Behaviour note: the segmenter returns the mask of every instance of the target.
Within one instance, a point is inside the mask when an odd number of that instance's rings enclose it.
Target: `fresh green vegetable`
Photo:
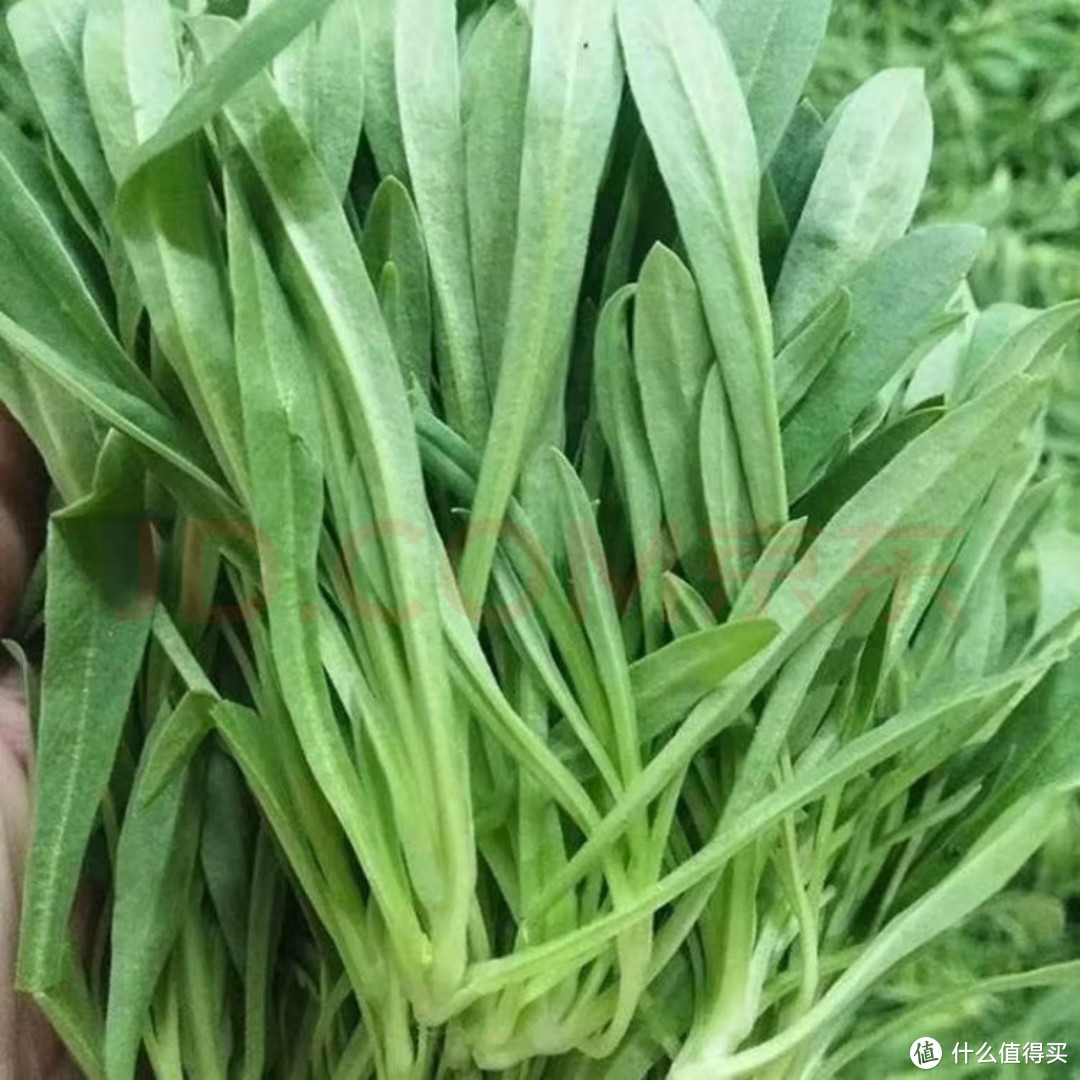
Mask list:
[[[47,556],[36,834],[29,859],[19,972],[88,1076],[386,1078],[806,1077],[860,1067],[869,1015],[888,1030],[907,1015],[897,979],[991,907],[1053,833],[1080,782],[1080,597],[1045,586],[1033,605],[1013,587],[1025,563],[1060,566],[1061,550],[1031,532],[1053,493],[1042,467],[1053,366],[1080,319],[1077,307],[976,310],[965,285],[984,234],[965,225],[910,228],[930,161],[930,107],[918,72],[884,71],[822,119],[803,91],[830,10],[827,2],[648,0],[250,0],[17,0],[0,60],[6,115],[0,123],[0,395],[39,443],[57,488]],[[1076,982],[1075,964],[1046,968],[1032,955],[1029,971],[982,972],[985,996]],[[68,924],[81,881],[107,900],[90,958],[74,947]],[[942,1001],[964,1000],[971,984],[940,985]]]

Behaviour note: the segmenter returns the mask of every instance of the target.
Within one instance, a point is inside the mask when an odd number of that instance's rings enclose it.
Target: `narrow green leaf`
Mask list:
[[[319,786],[343,826],[403,947],[412,948],[412,963],[421,963],[423,935],[395,867],[389,865],[366,824],[365,799],[345,740],[335,717],[323,667],[316,614],[319,610],[318,557],[321,542],[324,493],[318,413],[310,365],[303,360],[305,348],[265,254],[253,230],[241,199],[230,185],[230,252],[237,311],[237,359],[244,406],[244,427],[252,464],[255,524],[261,537],[260,550],[269,615],[271,648],[287,707],[306,759]]]
[[[832,469],[802,498],[796,503],[793,512],[806,514],[812,530],[820,529],[866,484],[870,482],[905,446],[928,430],[946,414],[943,407],[916,410],[870,439]]]
[[[35,1003],[64,1044],[72,1059],[89,1080],[106,1080],[104,1057],[105,1025],[98,1002],[92,995],[78,958],[75,945],[69,933],[64,946],[63,974],[60,983],[49,990],[34,994]]]
[[[473,847],[469,809],[457,786],[464,754],[462,722],[449,688],[439,609],[430,602],[441,590],[413,425],[400,371],[376,298],[343,211],[322,170],[276,98],[269,78],[259,77],[229,102],[224,117],[258,171],[258,184],[269,201],[263,225],[277,243],[282,280],[323,363],[310,367],[323,382],[323,405],[340,407],[341,422],[330,427],[345,441],[363,482],[356,489],[368,502],[393,591],[390,598],[403,648],[410,702],[420,724],[434,796],[428,809],[439,844],[413,845],[409,855],[420,862],[443,859],[440,875],[427,874],[423,882],[429,902],[439,905],[438,920],[451,928],[434,943],[449,950],[429,968],[437,983],[456,980],[455,968],[464,962],[465,917],[460,908],[472,891]],[[348,751],[331,710],[308,712],[313,691],[321,708],[326,704],[317,657],[317,638],[304,623],[304,602],[318,600],[309,560],[318,547],[319,521],[311,517],[310,500],[321,499],[312,455],[301,440],[290,441],[288,474],[295,471],[292,496],[304,502],[286,508],[282,541],[305,555],[281,561],[304,572],[286,584],[299,590],[297,608],[290,610],[281,588],[275,590],[299,681],[294,721],[321,725],[320,740],[304,744],[305,751],[327,755],[319,782],[332,785],[336,810],[348,812],[350,838],[374,860],[389,857],[376,846],[383,836],[362,826],[357,803],[375,795],[344,768]],[[379,906],[388,922],[396,922],[403,950],[422,972],[428,943],[412,924],[412,903],[386,897]],[[212,39],[229,28],[202,22],[199,27]],[[274,126],[274,140],[263,137],[267,122]]]
[[[308,27],[327,12],[335,0],[268,0],[263,7],[248,18],[233,41],[196,75],[183,94],[170,103],[168,113],[156,125],[152,116],[146,118],[146,126],[119,171],[121,188],[132,184],[140,171],[202,129],[234,94],[260,72]],[[109,6],[122,20],[139,19],[138,9],[147,7],[144,0],[109,0]],[[155,57],[152,53],[142,61],[152,63],[172,50],[171,42]],[[152,5],[159,8],[158,18],[169,11],[156,1]],[[140,32],[144,27],[132,25],[125,28],[128,33]]]
[[[439,311],[440,379],[449,422],[479,449],[487,431],[491,407],[482,347],[469,240],[468,204],[465,175],[465,138],[462,124],[455,6],[448,4],[432,5],[425,0],[394,0],[394,39],[395,69],[401,129],[412,187],[423,228],[431,269],[431,280]]]
[[[748,490],[749,485],[739,455],[732,412],[733,404],[726,393],[720,368],[714,365],[707,378],[698,427],[702,484],[713,555],[729,602],[739,596],[757,559],[760,547]]]
[[[31,993],[46,991],[60,983],[71,910],[81,875],[83,857],[108,785],[149,633],[152,607],[140,593],[141,532],[128,504],[132,493],[100,492],[53,518],[49,534],[46,612],[47,635],[43,677],[42,709],[35,783],[50,795],[38,805],[28,866],[19,958],[19,986]]]
[[[792,117],[825,35],[832,0],[708,0],[702,6],[721,30],[740,78],[755,131],[762,165],[768,165]]]
[[[843,104],[785,260],[773,303],[778,337],[786,340],[825,297],[847,282],[860,263],[902,236],[912,221],[928,175],[933,139],[932,118],[921,71],[897,68],[875,75]]]
[[[645,737],[659,735],[680,720],[705,696],[718,688],[722,681],[768,645],[777,635],[779,627],[767,620],[745,620],[738,623],[730,623],[681,637],[633,664],[631,670],[634,697]]]
[[[94,258],[82,236],[74,229],[43,159],[32,144],[4,118],[0,116],[0,217],[10,256],[0,266],[0,303],[7,314],[58,350],[89,354],[88,361],[107,373],[119,385],[159,402],[157,391],[121,349],[102,312],[93,279]]]
[[[1024,799],[1044,793],[1072,791],[1080,782],[1080,654],[1074,652],[1063,663],[1051,671],[1035,690],[1013,712],[991,740],[984,744],[971,764],[972,774],[990,778],[985,787],[985,796],[965,817],[958,834],[949,837],[951,850],[965,850],[983,825],[1021,803]]]
[[[786,419],[807,394],[814,382],[831,361],[851,321],[853,303],[851,291],[842,288],[815,313],[808,323],[785,345],[776,358],[776,377],[778,406],[782,419]]]
[[[379,978],[363,900],[355,886],[336,821],[305,763],[296,737],[280,715],[268,720],[232,702],[220,702],[213,709],[215,723],[267,819],[307,900],[337,947],[353,986],[362,1001],[371,1001]]]
[[[806,535],[808,522],[805,517],[790,522],[777,533],[758,559],[731,609],[730,620],[734,621],[756,615],[763,609],[779,584],[785,578],[794,566]]]
[[[271,1012],[275,952],[281,923],[280,915],[284,899],[284,883],[270,834],[265,827],[260,830],[256,845],[250,892],[250,907],[247,926],[247,952],[244,979],[245,994],[243,1080],[263,1080],[268,1052],[268,1034]]]
[[[177,421],[140,397],[136,397],[114,382],[106,372],[95,371],[86,361],[81,364],[52,350],[43,342],[26,333],[17,323],[0,314],[0,337],[19,357],[43,372],[108,423],[196,482],[220,506],[220,520],[233,520],[225,508],[232,506],[232,500],[213,476],[213,466],[205,464],[206,456]]]
[[[497,386],[509,305],[516,242],[520,179],[531,48],[531,28],[526,10],[511,0],[499,0],[487,10],[471,39],[463,59],[461,104],[465,143],[465,168],[472,262],[482,345],[490,386]]]
[[[384,180],[376,190],[365,220],[362,244],[364,259],[371,281],[388,285],[385,291],[380,286],[380,301],[388,328],[406,379],[415,381],[426,393],[431,383],[433,335],[432,305],[427,253],[420,222],[410,196],[402,184],[392,176]],[[388,265],[393,267],[392,280],[384,278]]]
[[[643,266],[636,294],[634,312],[634,361],[647,434],[663,499],[666,521],[682,565],[692,582],[701,583],[708,574],[708,529],[701,489],[700,445],[687,435],[694,431],[702,410],[706,381],[715,357],[695,281],[678,256],[661,245],[654,246]]]
[[[532,601],[522,591],[504,554],[500,552],[496,557],[493,574],[493,581],[498,595],[506,610],[503,625],[518,657],[528,665],[538,685],[542,687],[565,719],[573,734],[612,793],[622,790],[622,783],[609,755],[596,732],[605,730],[608,722],[606,701],[598,694],[583,705],[579,703],[565,681],[546,640],[547,629],[532,607]]]
[[[137,1058],[155,989],[181,927],[198,849],[201,814],[194,777],[185,769],[172,775],[159,797],[152,802],[142,787],[143,772],[136,783],[130,808],[125,815],[117,853],[112,949],[105,1045],[106,1074],[109,1080],[131,1080],[136,1074]],[[212,701],[188,696],[182,700],[177,710],[198,710],[205,718]],[[158,724],[169,722],[165,715]]]
[[[395,0],[364,0],[362,10],[364,53],[365,134],[371,145],[380,174],[384,177],[393,176],[403,183],[407,182],[408,172],[399,118],[394,59],[394,40]]]
[[[85,86],[82,62],[82,39],[90,0],[22,0],[9,8],[7,20],[22,66],[53,140],[80,182],[101,220],[106,220],[114,202],[115,188],[92,119]]]
[[[756,800],[731,819],[706,846],[650,888],[638,893],[628,905],[602,916],[551,943],[522,950],[510,957],[475,964],[456,1002],[462,1007],[507,985],[562,966],[567,974],[606,948],[613,937],[651,911],[660,910],[717,873],[753,839],[783,820],[784,816],[809,803],[853,777],[865,775],[878,764],[900,754],[932,730],[940,735],[946,725],[962,724],[1020,686],[1037,682],[1050,664],[1044,660],[986,680],[924,705],[910,707],[830,756],[795,775],[767,797]],[[545,892],[557,895],[567,875],[560,875]]]
[[[787,498],[772,370],[772,329],[758,249],[757,230],[760,178],[753,132],[736,73],[716,31],[692,0],[670,0],[659,6],[647,0],[620,0],[618,7],[620,33],[634,97],[672,200],[701,294],[713,344],[723,370],[757,530],[765,540],[787,519]]]
[[[246,968],[247,926],[252,855],[258,824],[256,809],[239,769],[227,755],[216,752],[209,755],[206,764],[203,821],[199,849],[199,862],[208,895],[217,918],[218,928],[235,971],[241,974]],[[226,974],[223,970],[215,993],[223,994]],[[212,725],[211,709],[214,702],[207,702],[207,721]]]
[[[613,740],[611,748],[624,782],[628,783],[641,770],[639,723],[631,680],[630,666],[626,653],[604,548],[590,502],[572,465],[558,451],[552,451],[556,458],[556,475],[562,497],[562,520],[567,539],[567,555],[578,615],[582,621],[608,701]]]
[[[819,169],[831,130],[808,99],[804,99],[799,104],[778,146],[769,173],[787,227],[788,243],[800,219]]]
[[[1071,301],[1057,306],[1039,314],[1018,328],[989,355],[984,365],[978,368],[973,384],[959,387],[958,392],[961,397],[973,395],[999,385],[1014,375],[1025,373],[1036,375],[1052,373],[1052,366],[1064,348],[1075,336],[1080,325],[1080,301]]]
[[[623,81],[613,16],[614,0],[534,0],[532,54],[525,119],[518,221],[518,236],[499,381],[460,574],[462,593],[475,616],[483,603],[502,520],[526,461],[529,441],[538,429],[538,405],[556,394],[577,305],[596,196],[616,122]]]
[[[663,590],[665,609],[670,626],[676,639],[717,626],[716,617],[706,600],[688,583],[669,571],[663,578]]]
[[[155,725],[144,752],[138,797],[146,804],[156,800],[188,765],[198,747],[212,730],[210,710],[217,697],[190,691],[177,707]]]
[[[183,140],[201,127],[202,120],[172,138],[166,119],[184,91],[170,7],[166,0],[102,0],[89,8],[84,40],[87,92],[113,176],[124,176],[146,140],[163,125],[167,137],[160,146],[164,158],[152,147],[133,182],[120,183],[114,216],[154,330],[155,340],[184,388],[224,474],[240,490],[246,474],[239,424],[239,402],[231,344],[230,315],[216,209],[212,202],[206,165],[195,142]]]
[[[359,142],[364,110],[364,46],[361,23],[361,0],[333,0],[322,15],[307,25],[273,59],[273,74],[283,100],[309,144],[319,158],[334,189],[344,198],[350,180]],[[273,4],[274,0],[253,0],[248,7],[247,19],[252,20]]]
[[[1039,578],[1039,613],[1034,635],[1037,639],[1058,625],[1080,607],[1080,575],[1075,571],[1080,562],[1080,536],[1067,529],[1058,527],[1040,529],[1032,542]]]
[[[923,618],[911,652],[914,668],[922,679],[933,678],[944,663],[964,624],[970,621],[972,614],[968,606],[980,585],[994,581],[997,546],[1025,492],[1029,490],[1043,453],[1042,439],[1029,438],[1016,447],[1004,463],[978,511],[967,525],[966,534],[942,584],[937,602],[933,603]]]
[[[975,314],[970,340],[960,360],[953,384],[950,388],[952,397],[956,397],[959,391],[975,384],[991,357],[1001,349],[1007,341],[1015,337],[1028,324],[1038,316],[1038,312],[1023,305],[999,302]]]
[[[101,448],[103,433],[96,418],[80,401],[47,375],[23,363],[16,352],[3,345],[0,349],[0,400],[31,439],[42,459],[52,482],[65,503],[72,503],[88,494],[92,489],[93,467]]]
[[[874,398],[917,355],[916,350],[934,330],[954,292],[972,264],[984,237],[981,230],[967,226],[938,226],[919,230],[884,250],[851,281],[852,308],[849,335],[791,415],[784,429],[784,448],[793,494],[804,493],[820,463],[843,437]]]
[[[628,286],[616,292],[604,307],[597,329],[595,349],[595,406],[601,429],[613,461],[616,479],[629,520],[633,541],[645,647],[648,652],[658,646],[663,631],[663,618],[660,575],[662,568],[661,503],[660,489],[649,450],[638,385],[634,375],[626,310],[634,293],[634,287]]]

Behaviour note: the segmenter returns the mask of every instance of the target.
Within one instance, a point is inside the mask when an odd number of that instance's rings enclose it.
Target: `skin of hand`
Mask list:
[[[25,999],[15,996],[14,985],[22,870],[28,842],[31,811],[31,796],[29,780],[30,746],[27,717],[19,672],[0,660],[0,1080],[46,1080],[65,1075],[66,1069],[60,1047],[42,1018]],[[25,436],[7,413],[0,409],[0,638],[7,632],[42,542],[44,478],[41,467]]]

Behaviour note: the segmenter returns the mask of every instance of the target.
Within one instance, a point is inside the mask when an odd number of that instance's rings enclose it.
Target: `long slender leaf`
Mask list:
[[[658,6],[646,0],[621,0],[618,6],[620,32],[632,90],[671,197],[700,290],[715,350],[724,371],[757,529],[766,540],[787,518],[786,488],[779,436],[779,422],[772,373],[772,330],[757,244],[759,176],[757,151],[746,105],[731,61],[704,13],[690,0],[675,0]]]
[[[723,33],[744,90],[763,166],[768,165],[793,115],[825,34],[832,0],[769,0],[764,4],[750,0],[707,0],[703,7]]]
[[[486,592],[500,525],[524,465],[529,437],[536,429],[536,403],[547,399],[561,369],[584,268],[588,231],[596,195],[615,124],[623,80],[615,32],[613,0],[536,0],[532,8],[533,42],[523,141],[517,241],[505,337],[492,418],[460,573],[463,597],[477,613]]]
[[[921,72],[900,69],[881,73],[866,83],[844,104],[794,234],[775,293],[774,308],[778,336],[785,340],[823,298],[845,283],[861,262],[904,234],[912,220],[928,174],[932,145],[932,121]]]

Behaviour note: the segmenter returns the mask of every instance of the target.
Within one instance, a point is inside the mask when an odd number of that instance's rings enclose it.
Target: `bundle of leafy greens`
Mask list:
[[[965,283],[984,236],[970,225],[910,227],[930,165],[933,124],[921,74],[906,68],[876,74],[824,119],[802,94],[828,19],[828,0],[495,0],[264,0],[176,5],[164,0],[19,0],[8,13],[0,126],[0,394],[40,446],[57,490],[45,564],[43,666],[26,663],[37,728],[37,814],[25,893],[18,982],[42,1005],[88,1077],[344,1077],[815,1077],[855,1069],[879,1027],[1028,987],[1075,985],[1080,963],[1037,967],[946,987],[917,1014],[888,1008],[896,975],[996,897],[1053,833],[1080,778],[1080,605],[1049,585],[1019,608],[1009,584],[1056,486],[1044,473],[1046,408],[1056,359],[1080,322],[1080,303],[979,312]],[[100,915],[82,940],[69,930],[79,886]]]

